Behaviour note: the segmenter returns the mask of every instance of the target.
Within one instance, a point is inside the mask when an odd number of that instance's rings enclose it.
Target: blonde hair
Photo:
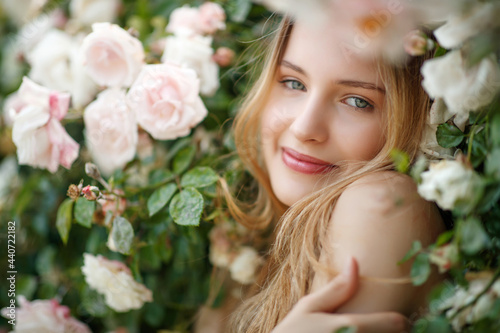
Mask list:
[[[237,151],[242,161],[258,183],[258,194],[255,203],[251,205],[240,202],[232,196],[226,182],[221,178],[220,186],[230,212],[237,221],[249,228],[262,229],[276,224],[276,231],[265,269],[263,269],[253,290],[254,295],[245,300],[233,314],[227,328],[229,332],[270,332],[286,315],[297,301],[310,291],[310,284],[315,273],[319,269],[329,270],[319,263],[319,256],[326,240],[327,230],[331,215],[336,202],[345,188],[361,177],[374,172],[393,169],[391,151],[395,148],[406,152],[413,161],[418,154],[430,100],[421,87],[421,77],[419,71],[423,58],[414,58],[403,67],[380,64],[378,67],[386,92],[385,144],[377,155],[371,160],[361,164],[355,170],[338,177],[330,184],[310,194],[290,207],[281,203],[273,193],[269,177],[262,160],[260,148],[260,118],[268,97],[269,88],[273,82],[276,70],[282,59],[294,23],[287,17],[283,18],[271,43],[263,67],[263,71],[244,101],[241,108],[234,121],[233,128]]]

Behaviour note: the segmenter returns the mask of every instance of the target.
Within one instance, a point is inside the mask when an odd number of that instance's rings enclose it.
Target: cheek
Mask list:
[[[385,143],[385,140],[382,123],[380,116],[367,119],[357,119],[353,121],[343,122],[337,126],[336,131],[337,140],[341,143],[340,146],[345,158],[351,160],[369,160],[376,156]]]
[[[263,142],[270,143],[277,140],[279,136],[289,125],[292,119],[291,115],[288,108],[282,104],[274,103],[271,100],[265,107],[262,113],[261,120],[261,135]]]

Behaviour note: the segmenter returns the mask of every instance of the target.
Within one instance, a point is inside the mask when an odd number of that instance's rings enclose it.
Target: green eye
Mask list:
[[[279,82],[283,84],[289,89],[294,90],[301,90],[305,91],[306,90],[304,85],[300,82],[296,80],[284,80],[282,81]]]
[[[356,108],[364,109],[372,107],[372,105],[365,100],[357,97],[350,97],[346,99],[346,104]]]

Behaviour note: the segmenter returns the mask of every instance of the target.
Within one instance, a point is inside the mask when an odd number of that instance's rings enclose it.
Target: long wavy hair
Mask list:
[[[406,152],[413,162],[419,154],[419,148],[426,122],[426,117],[431,103],[421,86],[420,66],[428,56],[413,58],[402,67],[381,62],[378,67],[386,92],[384,128],[386,141],[379,153],[371,160],[360,164],[357,168],[334,178],[333,182],[315,191],[289,207],[280,202],[273,192],[268,173],[265,167],[261,150],[260,124],[261,114],[265,107],[270,89],[293,28],[293,21],[285,16],[281,21],[268,47],[268,52],[265,57],[261,74],[244,100],[242,106],[233,123],[234,136],[238,154],[258,185],[258,193],[255,202],[251,204],[241,202],[232,195],[226,182],[221,178],[220,187],[230,212],[238,222],[252,229],[263,229],[271,225],[275,230],[272,243],[265,266],[249,295],[231,316],[226,326],[227,332],[268,333],[282,320],[300,298],[310,292],[312,280],[318,268],[332,272],[319,262],[319,256],[326,242],[327,228],[335,205],[343,190],[355,181],[368,174],[380,171],[393,169],[391,154],[394,148]]]

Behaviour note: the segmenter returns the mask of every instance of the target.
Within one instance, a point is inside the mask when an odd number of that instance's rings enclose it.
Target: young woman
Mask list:
[[[235,120],[234,133],[239,155],[259,184],[258,198],[251,211],[244,212],[224,186],[228,206],[237,220],[251,228],[264,228],[272,224],[275,231],[266,265],[254,288],[232,315],[226,328],[227,332],[332,332],[341,327],[352,325],[364,332],[400,332],[404,329],[401,314],[412,319],[425,309],[426,295],[441,278],[434,272],[423,286],[413,287],[410,277],[411,262],[396,265],[417,239],[425,246],[431,244],[445,228],[437,208],[419,197],[412,178],[393,171],[391,151],[398,149],[407,153],[412,161],[417,157],[429,107],[429,99],[421,87],[420,67],[422,59],[414,58],[402,66],[391,65],[380,58],[369,58],[343,52],[341,29],[334,21],[318,27],[284,18],[269,49],[262,73],[249,94]]]

